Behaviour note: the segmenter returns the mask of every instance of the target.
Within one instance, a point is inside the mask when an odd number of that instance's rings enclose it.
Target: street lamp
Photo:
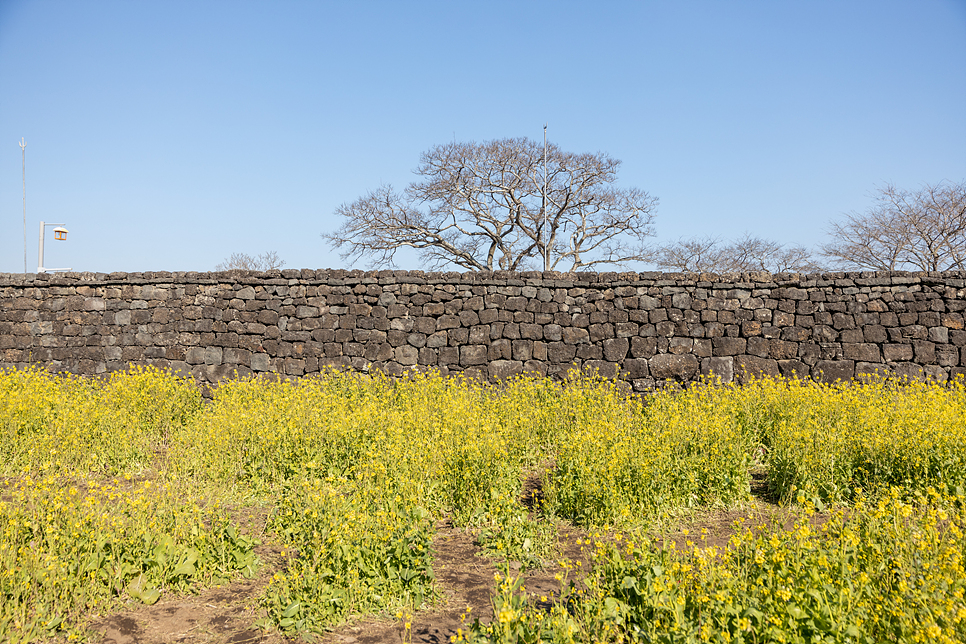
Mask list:
[[[47,268],[43,267],[44,261],[45,227],[50,226],[54,226],[54,238],[61,241],[66,240],[68,231],[62,224],[54,223],[46,223],[40,220],[39,237],[39,248],[38,273],[53,272],[63,272],[70,271],[70,268]]]

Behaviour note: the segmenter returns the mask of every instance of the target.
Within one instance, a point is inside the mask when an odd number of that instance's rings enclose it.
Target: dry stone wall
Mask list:
[[[746,373],[842,379],[878,371],[943,380],[966,373],[966,273],[843,273],[812,275],[758,273],[727,276],[648,273],[431,273],[404,271],[285,270],[262,273],[146,273],[0,274],[0,367],[42,366],[50,370],[92,375],[124,368],[131,364],[152,364],[189,373],[200,381],[213,382],[237,374],[268,373],[297,377],[331,367],[382,371],[395,376],[410,370],[434,368],[447,375],[457,372],[498,379],[527,371],[559,377],[575,366],[628,380],[635,390],[646,390],[670,381],[689,381],[713,372],[727,382]]]

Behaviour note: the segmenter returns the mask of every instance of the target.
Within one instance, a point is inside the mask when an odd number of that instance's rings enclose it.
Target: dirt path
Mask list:
[[[160,602],[154,606],[144,607],[107,618],[93,625],[93,630],[103,632],[103,644],[119,644],[181,642],[215,642],[231,644],[246,644],[258,642],[284,642],[283,638],[268,634],[254,627],[254,622],[257,616],[253,603],[260,589],[259,584],[252,580],[244,580],[196,596]]]
[[[240,579],[221,587],[211,588],[197,595],[162,600],[152,606],[138,606],[132,610],[107,616],[90,624],[91,630],[102,634],[101,644],[162,644],[171,642],[225,644],[251,644],[256,643],[281,644],[287,640],[275,633],[267,633],[254,626],[255,621],[265,614],[256,607],[258,598],[282,560],[278,547],[269,544],[256,547],[256,552],[264,564],[257,576],[251,579]]]
[[[276,632],[266,632],[256,627],[254,622],[265,615],[257,606],[258,597],[282,562],[278,546],[262,545],[257,551],[264,564],[256,579],[239,580],[220,588],[209,589],[200,595],[162,600],[154,606],[143,606],[103,618],[91,624],[92,630],[102,634],[101,644],[158,644],[176,642],[191,644],[281,644],[289,641]],[[408,641],[425,644],[448,644],[456,630],[478,618],[485,622],[493,618],[491,599],[499,564],[496,560],[482,557],[473,535],[448,523],[439,524],[434,541],[436,554],[435,573],[444,598],[437,607],[417,613],[411,620],[411,634],[407,639],[403,620],[391,618],[368,618],[342,626],[316,640],[328,644],[376,644]],[[757,503],[745,510],[711,511],[683,520],[679,527],[663,536],[681,545],[692,539],[700,545],[724,547],[735,530],[733,523],[740,518],[753,525],[789,518],[773,504]],[[556,575],[564,570],[553,562],[543,569],[526,572],[524,585],[531,597],[552,602],[561,587]],[[558,526],[559,559],[580,560],[585,571],[589,565],[589,548],[582,552],[580,541],[586,541],[587,534],[567,524]]]
[[[101,644],[160,644],[174,642],[190,644],[281,644],[287,641],[281,635],[260,630],[253,624],[265,614],[257,606],[258,597],[282,561],[277,550],[263,545],[259,554],[265,564],[257,577],[250,580],[239,580],[220,588],[209,589],[198,595],[158,601],[154,606],[143,606],[100,619],[91,624],[92,631],[102,634]],[[428,644],[447,644],[457,629],[477,618],[488,622],[492,617],[491,595],[498,569],[497,560],[481,557],[473,535],[447,522],[438,527],[434,543],[436,554],[435,573],[444,597],[437,607],[416,613],[411,622],[411,642]],[[403,620],[368,618],[335,629],[319,641],[332,644],[371,644],[403,642],[406,635]],[[555,595],[560,586],[554,575],[561,571],[555,564],[526,574],[525,586],[531,595],[537,597]],[[565,525],[560,531],[562,555],[573,558],[580,555],[576,539],[584,535]]]
[[[449,638],[462,624],[460,619],[468,606],[472,608],[468,622],[477,616],[483,619],[491,619],[490,595],[497,569],[493,560],[480,557],[472,535],[447,523],[438,527],[434,543],[436,553],[435,574],[444,595],[442,604],[434,609],[417,613],[412,620],[412,642],[429,643],[449,643]],[[385,642],[403,642],[405,634],[404,624],[398,620],[389,621],[366,620],[336,629],[321,641],[336,644],[375,644]]]

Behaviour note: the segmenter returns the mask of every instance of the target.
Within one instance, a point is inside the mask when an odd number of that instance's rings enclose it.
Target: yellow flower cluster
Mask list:
[[[519,605],[512,624],[500,619],[485,627],[477,624],[467,641],[506,642],[518,641],[506,634],[529,632],[532,642],[613,641],[747,642],[961,642],[966,640],[966,574],[964,570],[963,531],[966,527],[966,507],[962,496],[947,497],[931,489],[905,500],[897,488],[872,501],[860,496],[849,512],[837,511],[824,523],[817,522],[813,510],[806,507],[792,530],[779,526],[739,527],[727,550],[693,547],[680,550],[671,545],[655,548],[623,547],[614,542],[596,542],[593,573],[579,587],[570,585],[558,606],[548,613],[530,604]],[[513,600],[504,593],[495,600],[499,606]]]
[[[733,390],[737,409],[750,429],[754,430],[767,453],[768,480],[775,495],[786,501],[795,501],[801,492],[816,502],[849,501],[858,487],[869,493],[895,486],[911,491],[933,486],[949,493],[962,493],[966,487],[966,393],[962,378],[948,384],[887,378],[868,380],[862,383],[827,385],[798,380],[764,380]]]
[[[202,398],[197,388],[189,381],[171,376],[156,369],[134,367],[103,380],[56,376],[38,369],[0,372],[0,441],[4,454],[0,461],[0,476],[47,473],[80,474],[96,473],[110,476],[139,472],[151,464],[158,450],[166,450],[171,433],[179,431],[191,416],[200,410]]]
[[[548,473],[548,498],[550,507],[572,521],[585,526],[604,525],[625,526],[658,519],[682,508],[739,502],[749,497],[749,467],[758,441],[755,429],[741,422],[732,399],[737,390],[706,383],[681,392],[662,391],[642,399],[628,399],[613,381],[584,378],[575,381],[563,391],[561,410],[565,418],[553,441],[555,468]]]
[[[83,479],[70,481],[52,475],[36,480],[27,475],[0,487],[0,642],[33,641],[58,633],[79,636],[81,621],[90,614],[117,607],[130,600],[153,604],[165,591],[179,592],[224,581],[242,569],[250,575],[255,570],[254,542],[242,536],[223,513],[213,508],[204,509],[184,497],[169,484],[159,485],[151,480],[133,484],[123,480]]]
[[[224,382],[206,403],[193,383],[150,369],[132,369],[103,380],[55,377],[36,370],[0,372],[0,471],[10,490],[32,490],[3,496],[2,583],[3,603],[0,638],[25,640],[64,630],[81,615],[123,595],[148,602],[159,589],[184,587],[172,570],[212,571],[201,541],[231,542],[217,576],[252,568],[249,539],[230,523],[213,519],[193,505],[193,498],[269,506],[271,535],[287,548],[288,566],[277,574],[262,599],[273,625],[288,633],[322,631],[351,615],[374,611],[406,613],[435,598],[429,546],[435,521],[444,516],[476,530],[484,552],[528,566],[552,556],[555,520],[631,531],[621,546],[625,561],[640,530],[691,507],[737,505],[750,499],[751,472],[760,472],[776,499],[820,509],[828,502],[847,502],[884,526],[888,515],[897,526],[952,539],[962,527],[955,500],[966,485],[966,391],[961,382],[946,384],[875,380],[849,386],[796,380],[759,380],[740,386],[706,382],[681,390],[630,398],[614,381],[576,374],[562,382],[524,376],[496,385],[430,373],[398,378],[330,372],[296,381],[243,379]],[[928,573],[899,566],[883,577],[888,555],[864,549],[866,541],[905,554],[905,532],[886,545],[851,519],[823,532],[806,523],[787,533],[742,533],[727,553],[691,552],[638,561],[650,571],[614,577],[619,590],[655,596],[653,623],[672,624],[692,610],[739,605],[753,594],[762,605],[809,606],[803,579],[804,564],[834,590],[810,589],[856,608],[874,592],[896,602],[932,597],[934,571],[952,589],[963,580],[950,555],[923,536],[915,547],[931,552]],[[599,621],[568,622],[553,632],[602,640],[635,637],[632,603],[607,585],[607,594],[586,605]],[[75,548],[119,552],[115,536],[134,554],[129,568],[108,568],[107,594],[64,607],[88,572],[73,571],[61,554]],[[771,624],[785,637],[788,621],[773,611],[759,618],[747,612],[695,623],[694,642],[722,634],[736,641]],[[542,627],[512,584],[501,591],[504,632]],[[916,636],[944,638],[962,606],[954,601],[939,618],[921,624]],[[870,561],[847,575],[851,596],[837,586],[835,574],[861,551]],[[537,480],[532,514],[518,502]],[[765,584],[738,583],[754,568]],[[942,500],[913,498],[931,486]],[[190,583],[208,583],[217,573],[198,573]],[[71,583],[43,585],[56,573]],[[574,606],[596,595],[586,587]],[[24,606],[48,606],[33,614]],[[935,516],[933,528],[920,523]]]

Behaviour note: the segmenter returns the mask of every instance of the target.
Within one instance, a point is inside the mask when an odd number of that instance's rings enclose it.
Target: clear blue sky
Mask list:
[[[541,140],[545,121],[551,141],[572,152],[606,152],[622,161],[619,186],[641,188],[658,197],[657,242],[699,233],[733,239],[746,231],[786,243],[820,244],[830,221],[871,205],[870,192],[888,181],[905,188],[966,179],[966,0],[621,2],[501,1],[476,2],[144,1],[0,0],[0,272],[23,272],[24,254],[20,138],[26,139],[27,270],[36,271],[38,220],[65,222],[71,233],[66,243],[47,238],[46,265],[94,271],[210,270],[235,250],[255,255],[275,249],[292,269],[345,266],[319,235],[339,226],[334,209],[385,183],[408,185],[421,152],[438,143],[523,136]],[[420,268],[412,258],[399,267]]]

